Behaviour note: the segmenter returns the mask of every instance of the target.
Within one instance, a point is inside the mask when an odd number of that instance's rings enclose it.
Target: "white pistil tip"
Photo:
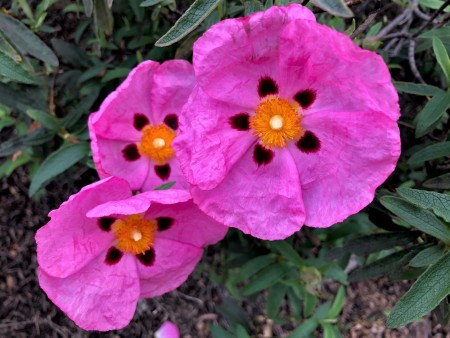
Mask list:
[[[165,142],[164,139],[160,138],[156,138],[153,140],[153,144],[154,148],[159,149],[163,148],[165,146]]]
[[[135,231],[134,233],[133,231],[132,239],[137,242],[142,239],[142,233],[139,231]]]
[[[278,130],[282,128],[283,126],[283,120],[282,116],[278,115],[275,115],[271,117],[269,123],[272,130]]]

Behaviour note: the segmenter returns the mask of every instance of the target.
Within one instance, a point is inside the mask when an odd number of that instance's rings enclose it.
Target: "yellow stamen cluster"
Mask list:
[[[142,215],[131,215],[123,219],[115,221],[112,226],[112,229],[117,240],[117,248],[125,252],[135,254],[141,254],[150,249],[154,244],[155,237],[157,230],[157,225],[156,221],[144,219]]]
[[[168,160],[174,155],[174,151],[171,145],[172,142],[175,137],[175,132],[166,125],[157,125],[159,126],[146,125],[142,131],[141,141],[138,145],[138,149],[140,154],[148,157],[160,164],[164,164]]]
[[[267,148],[280,148],[285,147],[287,141],[300,139],[304,132],[301,123],[301,116],[299,113],[300,109],[299,105],[295,103],[291,103],[287,100],[272,96],[262,101],[258,106],[256,110],[255,115],[250,118],[250,126],[253,130],[254,135],[258,137],[263,145]]]

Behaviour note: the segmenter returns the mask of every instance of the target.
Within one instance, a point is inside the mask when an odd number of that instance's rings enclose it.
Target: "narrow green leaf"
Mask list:
[[[279,263],[275,263],[264,268],[256,274],[244,288],[243,287],[242,295],[247,296],[262,290],[268,288],[280,280],[283,275],[289,271],[289,268]]]
[[[9,40],[14,42],[15,46],[23,53],[31,55],[53,67],[57,67],[59,64],[58,59],[51,49],[47,47],[45,43],[41,41],[38,37],[23,24],[19,21],[8,15],[0,13],[0,30],[7,36]]]
[[[314,332],[318,325],[318,321],[314,319],[309,319],[300,325],[287,336],[287,338],[306,338],[311,336]]]
[[[435,143],[420,150],[413,154],[406,163],[413,165],[420,164],[426,161],[435,160],[450,155],[450,141]]]
[[[68,169],[86,156],[89,151],[89,145],[86,143],[79,143],[77,144],[71,144],[63,146],[48,156],[41,165],[32,179],[29,191],[29,195],[32,196],[48,181]]]
[[[342,17],[347,18],[353,17],[354,16],[352,12],[345,3],[344,0],[312,0],[312,3],[316,6],[329,13],[333,15]]]
[[[328,313],[327,318],[332,319],[336,318],[342,310],[345,300],[345,288],[342,286],[340,286],[332,305]]]
[[[211,334],[213,338],[235,338],[232,334],[228,332],[220,326],[214,324],[210,326],[210,328]]]
[[[341,338],[342,336],[339,332],[337,328],[329,323],[325,322],[322,322],[321,325],[323,329],[323,338]]]
[[[448,85],[450,86],[450,60],[447,53],[446,49],[442,41],[437,37],[433,37],[432,39],[433,49],[436,56],[437,60],[443,71],[446,77]]]
[[[171,188],[176,182],[174,181],[170,181],[172,182],[168,182],[158,186],[155,188],[153,189],[156,190],[167,190]]]
[[[196,0],[183,15],[168,32],[161,37],[155,44],[155,46],[162,47],[168,46],[180,40],[196,28],[218,5],[221,0]]]
[[[392,196],[383,196],[380,201],[386,208],[419,230],[441,240],[446,243],[450,243],[450,229],[431,212],[420,208],[400,198]]]
[[[446,326],[449,322],[450,318],[450,306],[449,302],[447,298],[444,298],[439,305],[433,312],[435,314],[438,321],[442,326]]]
[[[103,32],[107,35],[113,34],[112,33],[114,21],[111,8],[108,4],[108,0],[96,0],[94,3],[94,16],[96,25],[99,31]]]
[[[431,210],[438,216],[443,218],[446,222],[450,222],[450,195],[435,192],[416,189],[400,188],[396,190],[398,191],[399,195],[406,199],[410,202],[422,208]]]
[[[304,299],[304,316],[307,317],[311,316],[315,308],[316,308],[317,302],[318,301],[317,296],[314,295],[308,292],[305,292]]]
[[[286,286],[282,284],[274,284],[269,290],[268,296],[266,302],[266,310],[269,317],[269,318],[273,319],[277,316],[278,312],[286,294],[287,290]]]
[[[252,14],[256,12],[263,11],[264,9],[264,7],[260,1],[255,0],[251,0],[249,1],[245,1],[244,4],[244,15],[246,16]]]
[[[27,84],[31,84],[35,83],[33,78],[21,65],[2,52],[0,52],[0,75],[14,81],[23,83]]]
[[[444,248],[438,245],[434,245],[434,246],[429,247],[421,251],[415,256],[413,258],[410,262],[409,265],[412,267],[426,267],[430,265],[435,263],[437,261],[443,256],[445,252]]]
[[[285,241],[272,241],[274,242],[270,242],[270,247],[274,249],[279,252],[282,256],[286,258],[291,262],[299,267],[300,267],[304,264],[302,259],[297,252],[293,249],[292,245],[288,243]]]
[[[20,54],[13,45],[9,42],[4,34],[0,31],[0,52],[2,52],[6,55],[8,56],[16,62],[19,63],[23,60]]]
[[[433,29],[426,32],[418,36],[418,38],[435,38],[433,37],[442,38],[450,37],[450,27],[444,27],[437,29]]]
[[[263,255],[252,259],[243,265],[241,269],[240,268],[240,273],[236,280],[238,282],[244,281],[258,272],[262,269],[268,266],[274,262],[275,258],[271,255]]]
[[[442,92],[434,95],[431,100],[429,100],[421,112],[415,118],[416,128],[415,137],[421,137],[427,134],[431,129],[436,122],[440,120],[450,105],[450,92]]]
[[[446,296],[450,294],[450,252],[445,255],[437,262],[429,267],[417,280],[404,296],[397,302],[388,318],[387,325],[390,328],[395,328],[403,326],[423,316],[435,308]]]
[[[83,4],[85,13],[87,17],[91,17],[93,12],[93,0],[83,0]]]
[[[236,331],[236,337],[239,338],[250,338],[250,337],[245,329],[245,328],[240,325],[237,325],[236,328],[235,333]]]
[[[432,96],[439,93],[445,92],[441,89],[437,87],[429,85],[423,84],[419,84],[407,82],[403,82],[395,81],[393,83],[397,91],[400,92],[424,96]]]
[[[46,128],[57,132],[61,129],[61,125],[57,118],[50,115],[49,113],[40,111],[40,110],[30,108],[26,110],[26,114],[32,118],[34,120],[38,122],[44,127]]]
[[[140,7],[148,7],[156,5],[162,2],[164,0],[145,0],[147,1],[143,1],[140,5]]]
[[[230,325],[234,326],[239,324],[245,328],[248,328],[248,323],[251,321],[247,314],[244,310],[234,298],[225,296],[222,300],[221,304],[215,307],[217,311]]]
[[[428,180],[423,183],[423,186],[430,189],[438,189],[443,190],[450,189],[450,173],[446,173],[448,174],[444,174],[437,177],[432,178]]]

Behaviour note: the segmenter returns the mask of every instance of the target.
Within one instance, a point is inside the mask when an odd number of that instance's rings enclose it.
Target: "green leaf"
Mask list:
[[[348,7],[343,0],[312,0],[312,3],[316,6],[329,13],[333,15],[342,17],[347,18],[353,17],[354,16],[352,12]]]
[[[433,37],[441,38],[450,37],[450,27],[442,27],[444,28],[434,29],[430,30],[418,36],[418,38],[435,38]]]
[[[47,182],[54,177],[60,174],[71,167],[86,156],[88,153],[90,148],[87,143],[78,143],[76,144],[71,144],[63,146],[48,156],[40,166],[32,179],[29,191],[29,195],[32,196]]]
[[[269,318],[274,319],[277,315],[279,311],[281,305],[283,301],[287,291],[287,287],[282,284],[274,284],[269,290],[268,296],[266,302],[266,310],[269,317]]]
[[[156,5],[162,2],[164,0],[145,0],[147,1],[143,1],[140,5],[140,7],[148,7]]]
[[[264,289],[268,288],[273,285],[280,280],[283,275],[287,273],[290,269],[283,265],[279,263],[275,263],[264,268],[256,274],[244,288],[243,287],[242,295],[247,296],[260,291]]]
[[[415,153],[411,156],[407,162],[408,164],[413,165],[420,164],[424,162],[441,158],[450,155],[450,141],[435,143],[420,150]]]
[[[317,303],[318,300],[316,296],[308,292],[306,292],[304,296],[304,316],[307,317],[311,316],[313,312],[316,307]]]
[[[409,265],[412,267],[425,267],[435,263],[437,261],[444,255],[445,251],[442,247],[438,245],[434,245],[434,246],[429,247],[421,251],[410,261]]]
[[[435,314],[438,321],[442,326],[446,326],[449,322],[450,318],[450,306],[449,302],[447,298],[444,298],[439,305],[433,312]]]
[[[108,35],[112,34],[114,22],[111,9],[108,5],[108,0],[96,0],[94,3],[94,17],[96,25],[99,31],[104,33]]]
[[[155,44],[155,46],[162,47],[168,46],[180,40],[196,28],[218,5],[221,0],[196,0],[189,8],[180,18],[171,29],[158,40]]]
[[[268,266],[274,262],[275,258],[271,255],[263,255],[252,259],[243,265],[241,269],[240,268],[240,273],[238,277],[236,279],[237,282],[243,281],[254,275],[254,274],[258,272],[262,269]]]
[[[280,254],[291,262],[299,267],[300,267],[304,264],[302,259],[297,252],[293,249],[292,245],[285,241],[273,241],[271,242],[270,243],[270,247],[274,249],[280,253]]]
[[[383,196],[380,201],[385,207],[408,223],[427,234],[441,240],[446,243],[450,243],[450,229],[431,212],[420,208],[400,198],[392,196]]]
[[[448,86],[450,86],[450,60],[447,53],[446,49],[442,41],[437,37],[433,37],[432,41],[434,53],[435,53],[437,60],[443,71],[445,75],[447,80]]]
[[[429,267],[417,280],[404,296],[397,302],[388,318],[387,325],[390,328],[395,328],[403,326],[423,316],[435,308],[450,292],[450,251],[437,262]]]
[[[22,57],[20,54],[13,45],[11,45],[4,34],[0,31],[0,52],[2,52],[8,56],[16,62],[19,63],[22,61]]]
[[[448,174],[444,174],[437,177],[432,178],[428,180],[423,183],[423,186],[430,189],[439,189],[443,190],[446,189],[450,189],[450,173],[446,173]]]
[[[399,195],[406,199],[410,202],[416,205],[425,209],[429,209],[433,211],[436,215],[443,218],[446,222],[450,222],[450,195],[429,191],[414,189],[400,188],[396,190],[398,191]]]
[[[439,121],[446,111],[450,104],[450,93],[446,92],[442,92],[434,95],[431,100],[429,100],[421,112],[415,117],[416,128],[415,137],[421,137],[427,134],[431,130],[435,123]]]
[[[89,17],[91,17],[93,12],[93,0],[83,0],[83,4],[86,16]]]
[[[345,300],[345,288],[342,286],[340,286],[332,305],[328,313],[327,318],[332,319],[336,318],[342,310]]]
[[[22,136],[14,137],[6,141],[0,143],[0,157],[8,156],[28,146],[39,145],[48,142],[53,138],[54,134],[48,131],[43,128],[39,128],[39,129],[29,134]]]
[[[236,337],[239,338],[250,338],[250,337],[245,329],[245,328],[240,325],[237,325],[236,328],[235,333],[236,331]]]
[[[40,110],[29,108],[30,109],[26,109],[26,114],[32,118],[34,120],[38,122],[44,127],[47,129],[52,130],[56,132],[60,130],[61,129],[61,125],[57,119],[57,118],[50,115],[49,113],[40,111]]]
[[[337,328],[326,322],[322,322],[321,325],[323,329],[323,338],[341,338],[342,336],[339,332]]]
[[[153,189],[156,190],[167,190],[171,188],[176,182],[177,181],[170,181],[172,182],[168,182],[160,185]]]
[[[309,319],[300,325],[287,336],[287,338],[306,338],[311,336],[314,332],[318,325],[318,321],[314,319]]]
[[[395,81],[393,83],[397,91],[405,93],[418,95],[425,96],[432,96],[439,93],[443,93],[444,91],[437,87],[429,85],[423,84],[419,84],[407,82],[403,82]]]
[[[215,307],[217,311],[231,326],[237,325],[241,325],[245,328],[248,328],[248,324],[250,320],[247,314],[244,310],[234,298],[229,297],[225,296],[222,300],[221,304]]]
[[[47,47],[45,43],[41,41],[38,37],[23,24],[19,21],[6,14],[0,13],[0,30],[7,36],[10,41],[13,41],[15,46],[23,53],[31,55],[53,67],[57,67],[59,64],[58,59],[51,49]]]
[[[256,12],[263,11],[264,9],[264,7],[260,1],[254,0],[250,0],[252,1],[245,1],[244,4],[244,15],[246,16],[252,14]]]
[[[210,328],[211,334],[213,338],[234,338],[234,336],[221,327],[217,325],[214,324],[210,326]]]
[[[31,84],[35,83],[33,78],[21,65],[2,52],[0,52],[0,76],[3,76],[11,80],[27,84]]]

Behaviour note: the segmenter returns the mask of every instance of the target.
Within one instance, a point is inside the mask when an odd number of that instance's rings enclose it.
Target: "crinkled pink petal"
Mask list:
[[[332,114],[326,112],[312,114],[305,117],[303,122],[306,129],[313,132],[318,138],[321,144],[320,150],[315,153],[301,153],[294,144],[289,145],[289,149],[296,162],[302,185],[302,194],[306,212],[305,225],[316,227],[326,227],[334,224],[361,210],[373,200],[376,188],[385,181],[394,169],[400,154],[400,138],[397,124],[385,115],[381,113],[372,112],[346,113]]]
[[[112,93],[108,96],[102,104],[98,112],[94,113],[94,117],[90,119],[89,127],[94,130],[98,138],[105,138],[111,140],[134,141],[139,141],[142,133],[134,128],[134,114],[143,114],[153,123],[153,115],[151,109],[151,95],[153,84],[153,75],[160,65],[156,62],[152,61],[144,61],[134,68],[123,83]]]
[[[64,278],[51,277],[42,268],[38,269],[39,284],[53,303],[54,303],[72,319],[77,325],[86,330],[106,331],[125,327],[132,319],[140,293],[139,281],[137,275],[135,258],[130,255],[124,255],[118,263],[113,265],[104,264],[104,256],[100,255],[81,270]]]
[[[113,240],[113,235],[100,229],[96,220],[87,218],[86,213],[94,206],[112,200],[118,200],[127,198],[132,194],[127,182],[117,178],[109,178],[84,187],[78,194],[72,195],[68,201],[63,203],[59,209],[54,210],[49,214],[51,218],[50,222],[38,230],[36,235],[37,249],[37,257],[39,265],[47,274],[57,277],[66,277],[81,269],[97,256],[104,251]]]
[[[104,217],[118,214],[121,215],[128,215],[144,213],[148,210],[153,201],[162,204],[172,204],[189,201],[192,198],[189,192],[185,190],[170,189],[168,190],[163,190],[149,191],[135,195],[130,197],[131,194],[122,200],[115,200],[106,202],[91,209],[87,214],[88,217]]]
[[[174,220],[173,225],[167,230],[162,231],[158,233],[158,237],[172,239],[184,243],[191,244],[198,247],[202,247],[216,243],[224,237],[228,229],[227,227],[215,221],[204,213],[194,204],[192,200],[175,204],[165,204],[153,203],[148,211],[146,212],[147,218],[154,219],[160,217],[168,217]]]
[[[325,111],[332,113],[343,112],[380,111],[394,120],[398,119],[400,115],[397,92],[392,84],[390,74],[382,58],[374,52],[361,49],[347,36],[328,27],[309,20],[296,20],[285,27],[281,35],[279,58],[279,84],[281,94],[291,100],[297,92],[310,89],[316,91],[316,99],[312,105],[305,110],[303,114]]]
[[[96,134],[91,126],[93,117],[94,117],[94,113],[89,116],[88,124],[89,128],[89,134],[91,142],[92,155],[95,166],[95,167],[100,178],[101,180],[110,176],[102,167],[101,162],[101,158],[99,154],[99,149],[98,147]]]
[[[180,117],[180,131],[173,144],[182,171],[187,180],[192,184],[198,185],[202,189],[210,189],[218,185],[236,162],[248,149],[256,139],[250,131],[240,131],[232,129],[229,123],[229,118],[243,112],[240,107],[224,103],[210,98],[197,86],[193,92]]]
[[[131,161],[126,159],[122,151],[125,147],[133,143],[133,142],[111,140],[99,138],[97,138],[96,143],[91,144],[93,150],[94,158],[98,169],[99,166],[103,172],[127,180],[130,184],[132,190],[141,190],[144,184],[147,180],[147,176],[150,175],[150,167],[153,163],[147,156],[141,156],[137,160]],[[96,150],[93,146],[96,145]]]
[[[238,105],[249,109],[255,108],[259,100],[257,89],[259,79],[263,76],[270,76],[276,79],[278,70],[278,59],[277,61],[279,38],[283,27],[293,20],[300,19],[315,21],[313,13],[305,7],[296,4],[284,7],[272,7],[266,11],[256,13],[244,18],[224,20],[213,26],[194,44],[194,54],[193,59],[194,67],[200,87],[212,97],[221,101]]]
[[[149,171],[146,179],[142,185],[142,191],[147,191],[152,190],[156,188],[161,185],[165,184],[169,182],[176,182],[170,189],[182,189],[189,190],[190,186],[183,174],[181,170],[178,158],[174,157],[167,161],[170,168],[170,176],[166,179],[162,179],[157,175],[155,167],[158,165],[155,163],[150,163]]]
[[[258,167],[252,157],[252,148],[234,166],[222,182],[216,188],[204,191],[194,186],[191,192],[195,201],[205,213],[225,225],[237,228],[248,234],[261,239],[272,240],[282,239],[291,235],[302,227],[305,217],[305,212],[301,196],[301,188],[297,169],[290,153],[285,149],[277,151],[273,159],[269,164]]]
[[[155,333],[155,338],[179,338],[180,334],[177,326],[173,323],[169,321],[167,321],[163,323],[163,324]]]
[[[153,78],[153,82],[150,100],[153,114],[153,118],[156,124],[161,124],[166,116],[169,114],[174,114],[179,115],[183,106],[187,101],[190,94],[196,83],[193,66],[188,61],[182,60],[171,60],[163,63],[161,65],[155,72]]]
[[[138,271],[140,278],[141,297],[145,298],[159,296],[180,286],[194,269],[196,265],[201,258],[203,250],[195,246],[159,237],[159,235],[156,239],[154,248],[155,258],[153,265],[149,267],[137,262]]]

